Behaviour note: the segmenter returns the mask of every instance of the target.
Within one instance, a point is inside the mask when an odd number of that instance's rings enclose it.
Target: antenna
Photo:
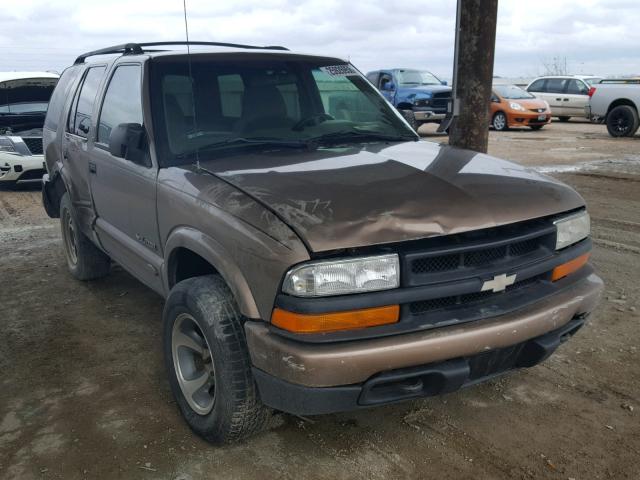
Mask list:
[[[194,134],[197,134],[197,125],[195,103],[195,85],[193,76],[192,71],[192,65],[190,53],[189,34],[188,26],[187,11],[186,0],[183,0],[183,6],[185,29],[187,51],[188,65],[189,76],[191,83],[192,105],[192,110],[193,126]],[[199,154],[197,144],[195,150],[196,162],[196,166],[197,170],[201,170],[199,159]]]

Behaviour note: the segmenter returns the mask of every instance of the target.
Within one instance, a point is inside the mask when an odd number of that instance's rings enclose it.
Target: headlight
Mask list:
[[[571,245],[589,236],[590,232],[590,216],[585,210],[576,214],[556,220],[554,223],[557,229],[556,244],[556,250],[559,250]]]
[[[525,108],[521,105],[518,103],[512,102],[509,104],[511,109],[519,111],[525,111]]]
[[[283,285],[283,291],[292,295],[306,297],[337,295],[375,291],[397,288],[399,284],[399,260],[397,254],[384,255],[343,260],[311,262],[295,267],[287,273]]]
[[[16,151],[12,142],[8,137],[0,136],[0,152],[14,152]]]

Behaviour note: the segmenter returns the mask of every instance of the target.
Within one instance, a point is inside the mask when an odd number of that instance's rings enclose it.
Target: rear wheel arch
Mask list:
[[[260,314],[248,283],[241,271],[232,261],[232,257],[223,247],[210,237],[192,228],[184,227],[171,233],[165,245],[165,262],[163,273],[166,295],[178,282],[194,277],[214,274],[220,276],[225,282],[233,294],[242,314],[248,318],[260,318]]]
[[[625,98],[621,98],[612,102],[609,106],[607,110],[607,115],[615,108],[619,106],[624,105],[629,106],[635,109],[638,114],[638,107],[632,100]]]

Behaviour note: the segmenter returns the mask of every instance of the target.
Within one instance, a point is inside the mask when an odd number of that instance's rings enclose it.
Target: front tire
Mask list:
[[[494,116],[492,120],[492,124],[493,128],[497,131],[504,131],[508,129],[507,117],[506,116],[503,112],[497,112]]]
[[[558,119],[561,122],[567,122],[569,121],[571,117],[569,116],[559,116]]]
[[[74,277],[83,281],[94,279],[101,278],[109,274],[111,262],[109,256],[100,250],[82,233],[78,227],[77,217],[68,193],[65,193],[61,199],[60,208],[60,219],[64,250],[69,270]]]
[[[628,105],[621,105],[612,109],[607,116],[606,124],[609,134],[613,137],[629,137],[634,135],[638,129],[640,124],[638,113],[634,108]]]
[[[538,130],[542,129],[544,125],[530,125],[530,128],[533,130]]]
[[[419,127],[420,127],[420,123],[416,120],[415,115],[415,113],[411,110],[402,110],[401,113],[402,115],[412,128],[413,130],[417,132]]]
[[[210,275],[187,279],[179,283],[171,290],[163,312],[165,361],[171,389],[181,412],[191,429],[207,441],[217,444],[237,441],[261,430],[268,419],[269,411],[260,401],[256,384],[251,371],[251,363],[246,342],[242,317],[232,294],[220,276]]]

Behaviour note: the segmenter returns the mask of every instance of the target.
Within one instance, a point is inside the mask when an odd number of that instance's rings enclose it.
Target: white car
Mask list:
[[[553,116],[558,118],[561,121],[567,121],[572,117],[585,117],[585,108],[589,100],[589,93],[592,86],[600,81],[604,77],[593,76],[571,75],[566,75],[562,76],[545,76],[536,78],[527,86],[526,90],[549,103]]]
[[[0,72],[0,185],[5,184],[18,185],[30,183],[40,183],[45,170],[43,153],[42,132],[45,116],[50,98],[59,76],[48,72]]]

